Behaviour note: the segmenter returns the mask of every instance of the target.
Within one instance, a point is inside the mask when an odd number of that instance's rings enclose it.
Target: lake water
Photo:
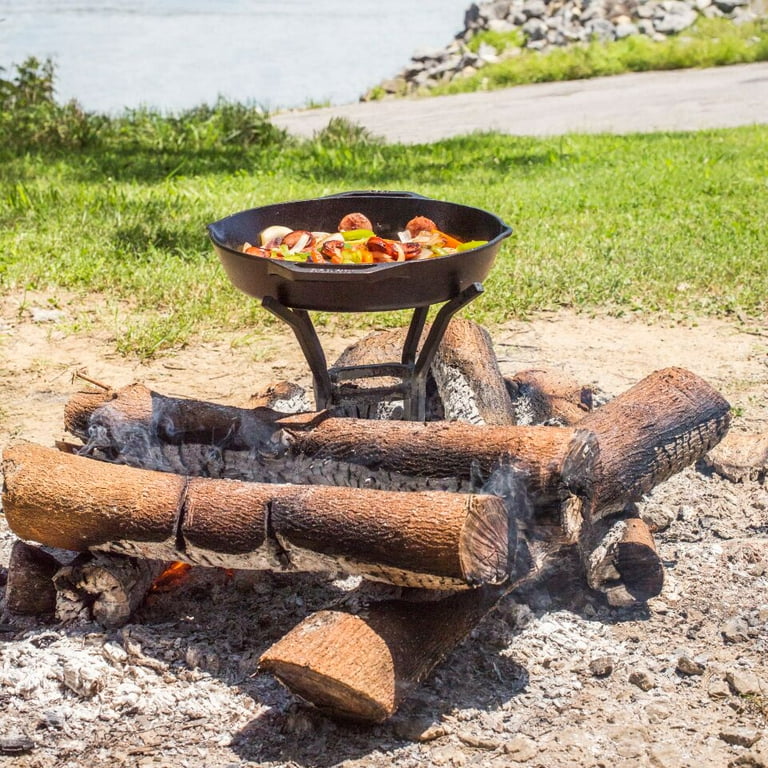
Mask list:
[[[215,102],[218,96],[271,109],[305,106],[312,102],[338,104],[356,101],[369,88],[402,70],[417,49],[444,47],[463,27],[464,15],[472,0],[279,0],[113,0],[99,3],[86,0],[0,0],[0,65],[10,74],[10,67],[33,55],[41,59],[51,58],[55,64],[57,101],[77,100],[87,111],[114,112],[143,105],[170,112]]]

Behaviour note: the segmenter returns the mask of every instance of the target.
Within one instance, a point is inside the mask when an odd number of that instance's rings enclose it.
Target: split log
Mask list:
[[[768,432],[759,433],[731,432],[718,445],[703,458],[704,466],[732,482],[741,482],[747,480],[755,480],[759,481],[765,478],[768,471]]]
[[[573,378],[561,371],[546,368],[521,371],[512,376],[505,377],[506,388],[514,411],[516,424],[525,425],[538,425],[546,423],[571,426],[582,420],[594,407],[594,390],[590,387],[581,385]]]
[[[54,613],[56,601],[56,590],[53,580],[54,575],[61,565],[54,556],[39,548],[18,540],[13,543],[9,559],[8,574],[5,597],[5,606],[9,613],[16,615],[26,615],[43,616]]]
[[[485,328],[470,320],[455,317],[448,326],[431,366],[431,370],[444,411],[446,419],[464,421],[469,423],[502,426],[515,425],[515,416],[493,347],[491,336]]]
[[[355,573],[397,584],[430,588],[457,588],[504,581],[508,575],[509,525],[504,503],[496,496],[428,491],[409,494],[348,488],[262,484],[188,477],[103,463],[33,445],[18,445],[5,450],[3,507],[10,529],[21,538],[74,551],[101,550],[166,561],[177,560],[193,564],[248,569],[270,568]]]
[[[730,404],[705,381],[686,369],[671,367],[653,373],[578,422],[578,428],[594,432],[598,436],[599,448],[595,477],[591,490],[590,517],[600,518],[621,510],[629,503],[638,501],[660,483],[699,460],[724,437],[730,424]]]
[[[426,420],[457,420],[475,424],[498,425],[515,425],[514,413],[488,331],[473,321],[455,316],[448,325],[431,363],[427,384]],[[335,363],[334,368],[385,363],[399,358],[405,346],[407,329],[377,330],[345,350]],[[371,419],[387,419],[396,417],[391,403],[372,404],[366,412],[346,414]],[[427,325],[423,332],[428,333],[431,326]]]
[[[59,569],[53,577],[56,593],[56,619],[64,623],[88,621],[95,621],[109,629],[125,625],[144,600],[155,581],[168,567],[169,562],[102,553],[87,553],[77,557],[72,563]]]

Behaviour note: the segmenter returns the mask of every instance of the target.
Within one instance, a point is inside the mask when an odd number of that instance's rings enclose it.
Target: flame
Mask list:
[[[181,584],[186,578],[192,566],[182,562],[173,562],[165,569],[155,581],[151,589],[152,592],[164,592],[173,590]]]

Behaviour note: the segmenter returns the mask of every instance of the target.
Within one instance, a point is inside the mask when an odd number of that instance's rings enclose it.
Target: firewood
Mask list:
[[[497,604],[503,598],[522,586],[542,578],[555,561],[559,542],[539,542],[528,556],[530,562],[507,585],[482,587],[474,591],[458,593],[433,601],[424,601],[419,589],[410,597],[373,602],[360,606],[356,595],[351,595],[340,605],[310,615],[261,655],[259,668],[272,674],[294,693],[332,717],[370,723],[383,722],[394,714],[401,703],[438,663],[454,650]]]
[[[514,414],[503,377],[500,371],[490,335],[486,329],[471,320],[454,317],[448,325],[431,363],[427,384],[426,420],[458,420],[476,424],[511,425],[515,423]],[[385,363],[400,359],[406,339],[406,329],[389,329],[375,331],[345,350],[335,363],[334,368]],[[381,403],[370,406],[367,411],[347,414],[372,419],[393,418],[392,404]],[[427,324],[425,334],[431,328]]]
[[[646,523],[638,517],[601,519],[587,530],[579,541],[579,548],[584,563],[587,583],[592,589],[602,592],[611,606],[630,606],[645,602],[661,593],[664,578],[663,569],[652,535]]]
[[[656,372],[577,424],[596,433],[599,449],[588,503],[582,508],[580,503],[572,504],[562,531],[568,541],[576,541],[590,585],[604,593],[610,604],[625,605],[644,601],[660,592],[664,574],[649,531],[641,520],[602,520],[662,481],[696,461],[724,436],[729,422],[729,406],[724,399],[696,375],[678,368]],[[377,722],[392,715],[408,689],[441,659],[506,593],[499,588],[488,601],[477,593],[468,594],[464,603],[452,605],[451,620],[447,625],[435,621],[428,630],[421,628],[418,635],[402,637],[400,608],[384,604],[374,608],[374,622],[328,614],[308,619],[264,655],[262,664],[296,693],[314,704],[314,695],[327,713]],[[345,631],[364,638],[366,656],[360,661],[371,675],[341,675],[334,659],[347,658]],[[308,647],[300,648],[295,641],[306,633],[312,638]],[[394,659],[413,654],[407,665],[396,668]],[[353,662],[359,652],[357,640],[350,652]],[[324,696],[322,689],[334,692]]]
[[[598,437],[599,451],[591,498],[591,517],[599,518],[621,510],[629,503],[638,501],[660,483],[699,460],[726,435],[730,422],[730,404],[705,381],[686,369],[673,367],[654,372],[577,423],[578,428],[594,432]]]
[[[314,486],[263,484],[182,476],[104,463],[33,445],[17,445],[5,450],[3,507],[10,529],[21,538],[74,551],[101,550],[161,560],[178,560],[195,564],[248,569],[271,568],[357,573],[398,584],[436,588],[457,588],[505,581],[508,569],[508,517],[502,501],[496,496],[431,491],[408,493]]]
[[[573,428],[480,426],[457,422],[413,423],[330,417],[327,413],[285,416],[266,409],[236,409],[198,401],[167,398],[138,384],[122,389],[106,403],[93,409],[93,401],[77,394],[69,402],[66,427],[87,442],[86,450],[95,456],[164,471],[260,482],[326,484],[383,489],[418,490],[475,491],[504,464],[513,466],[527,478],[527,489],[534,507],[557,508],[560,501],[589,482],[594,451],[584,450],[589,434]]]
[[[534,425],[550,423],[566,426],[574,425],[586,416],[593,408],[593,388],[584,386],[561,370],[541,368],[522,371],[504,378],[517,423],[523,425]]]
[[[703,458],[703,464],[719,475],[733,482],[741,482],[745,480],[762,480],[768,471],[768,432],[758,433],[730,432],[723,440]]]
[[[61,564],[54,556],[39,548],[18,540],[12,546],[9,561],[5,600],[5,606],[9,613],[16,615],[29,615],[42,616],[54,613],[56,601],[56,589],[52,579]]]
[[[111,553],[87,553],[77,557],[73,562],[60,568],[53,577],[56,593],[56,619],[65,623],[95,621],[107,628],[115,628],[125,625],[143,601],[155,581],[168,566],[168,562],[146,559],[138,559]]]

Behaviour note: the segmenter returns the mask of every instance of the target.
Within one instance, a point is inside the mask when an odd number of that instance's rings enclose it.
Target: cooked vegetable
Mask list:
[[[411,219],[396,240],[383,238],[375,234],[369,219],[363,213],[352,213],[343,217],[334,233],[293,230],[286,226],[272,225],[259,233],[260,247],[245,243],[242,249],[245,253],[269,258],[305,261],[320,264],[362,264],[396,262],[436,257],[467,250],[485,245],[487,241],[474,240],[465,242],[439,230],[432,220],[422,216]]]

